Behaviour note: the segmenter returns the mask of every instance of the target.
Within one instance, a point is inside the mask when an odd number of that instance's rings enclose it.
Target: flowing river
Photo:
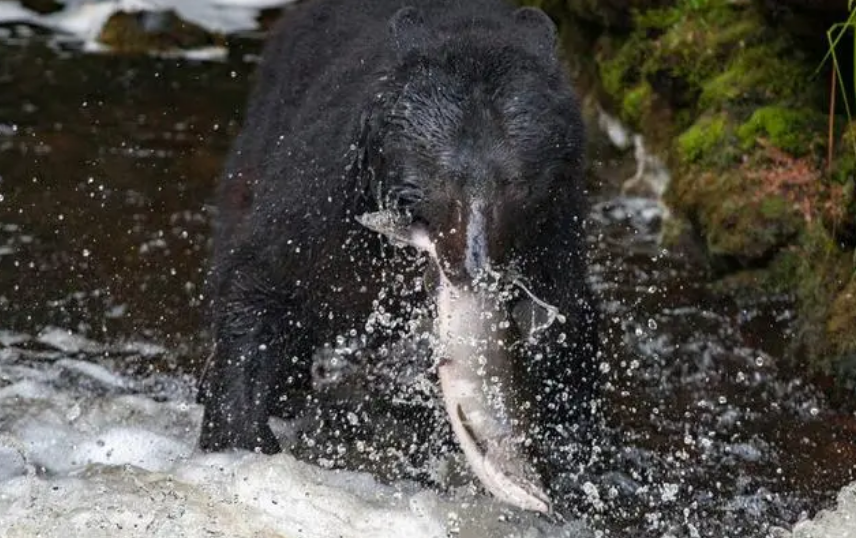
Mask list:
[[[856,489],[843,487],[856,480],[856,416],[832,408],[820,390],[800,378],[784,359],[794,322],[790,298],[771,296],[734,301],[710,291],[703,268],[683,250],[664,250],[657,242],[665,212],[655,199],[619,195],[621,183],[633,173],[633,155],[597,150],[592,154],[594,194],[590,217],[591,279],[601,301],[605,350],[600,365],[606,382],[600,404],[603,424],[588,465],[579,471],[579,519],[554,523],[504,509],[466,487],[427,487],[424,470],[409,473],[382,463],[396,456],[388,451],[330,460],[325,439],[296,441],[296,456],[202,455],[193,451],[201,411],[194,403],[194,378],[207,354],[202,283],[208,249],[213,189],[228,146],[237,131],[261,41],[253,29],[236,24],[227,50],[213,58],[120,56],[84,51],[79,36],[61,34],[40,24],[12,22],[17,4],[0,1],[0,535],[177,536],[450,536],[682,536],[741,537],[788,536],[793,525],[839,503],[838,512],[797,527],[796,536],[856,537]],[[219,6],[218,16],[243,21],[248,8]],[[348,467],[341,473],[322,467]]]

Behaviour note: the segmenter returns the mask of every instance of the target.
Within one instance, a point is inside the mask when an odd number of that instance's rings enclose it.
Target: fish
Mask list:
[[[500,501],[519,508],[549,515],[553,513],[552,505],[538,474],[525,452],[526,438],[523,417],[518,416],[520,409],[512,399],[512,366],[505,333],[501,323],[505,314],[499,299],[489,293],[454,284],[446,277],[437,256],[435,244],[426,229],[411,224],[405,216],[389,209],[358,216],[357,221],[367,228],[388,238],[394,245],[414,247],[428,253],[440,274],[436,290],[437,316],[433,325],[438,355],[437,370],[444,407],[454,435],[470,468],[487,491]]]
[[[488,491],[502,501],[523,509],[547,514],[551,513],[551,503],[534,468],[525,456],[525,434],[521,434],[523,421],[513,413],[517,407],[508,399],[514,387],[502,386],[502,381],[511,379],[510,358],[497,323],[499,315],[498,306],[490,297],[454,286],[446,279],[441,279],[437,303],[436,334],[441,355],[438,365],[438,374],[445,407],[454,433],[471,469]]]

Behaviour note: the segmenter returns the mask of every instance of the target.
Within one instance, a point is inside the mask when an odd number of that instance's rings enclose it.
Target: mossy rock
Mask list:
[[[795,259],[796,268],[793,285],[796,295],[800,325],[797,340],[804,350],[811,370],[825,374],[834,374],[837,358],[849,350],[855,334],[846,335],[848,325],[852,329],[852,320],[847,316],[853,316],[853,312],[845,310],[853,305],[846,289],[851,289],[855,266],[852,254],[840,249],[836,241],[822,225],[815,223],[803,230],[794,248],[798,255]]]
[[[653,30],[662,31],[652,44],[652,53],[646,57],[642,70],[646,73],[655,73],[665,69],[685,81],[692,87],[698,88],[704,80],[721,70],[722,61],[726,58],[750,36],[762,30],[759,18],[752,18],[751,13],[722,0],[709,0],[697,3],[699,7],[693,7],[693,2],[682,2],[676,7],[663,10],[651,10],[637,16],[637,23],[641,29]]]
[[[844,218],[838,223],[837,236],[844,244],[852,248],[856,249],[856,180],[852,176],[846,183],[844,187],[845,197],[843,214]],[[856,250],[854,250],[854,258],[856,258]]]
[[[690,245],[707,260],[717,276],[729,275],[727,287],[765,293],[790,293],[796,298],[799,321],[795,337],[800,357],[809,360],[807,368],[856,387],[856,304],[852,301],[856,240],[856,125],[837,125],[832,175],[828,178],[816,167],[826,158],[828,82],[815,74],[824,52],[823,30],[808,32],[805,41],[774,23],[767,8],[776,2],[720,0],[542,0],[535,2],[561,22],[563,38],[572,65],[582,66],[582,88],[596,96],[599,103],[645,136],[646,146],[668,162],[673,179],[664,197],[677,218],[665,221],[664,238],[670,244]]]
[[[834,350],[841,355],[856,354],[856,266],[854,266],[854,273],[849,282],[836,296],[831,305],[826,325],[826,333]]]
[[[679,161],[683,164],[703,163],[708,164],[728,164],[734,161],[734,140],[733,129],[729,117],[723,113],[703,116],[676,139],[674,147]]]
[[[623,98],[621,110],[623,117],[629,119],[635,123],[641,123],[652,107],[653,91],[650,85],[646,82],[642,82],[626,92]]]
[[[835,158],[833,164],[832,179],[841,184],[846,184],[856,179],[856,153],[852,153],[853,150],[847,148],[840,152]]]
[[[793,109],[775,105],[758,108],[754,111],[748,120],[737,129],[737,135],[743,148],[748,150],[752,148],[760,138],[767,140],[772,145],[796,156],[803,155],[822,146],[824,142],[822,135],[825,116],[811,109]]]
[[[772,293],[783,293],[794,294],[800,283],[800,269],[804,263],[801,250],[797,245],[793,244],[779,250],[767,266],[763,283],[766,290]]]
[[[639,127],[644,105],[659,98],[666,101],[676,111],[671,115],[676,124],[671,131],[681,132],[694,123],[701,109],[714,113],[725,108],[725,104],[750,100],[762,102],[772,96],[793,97],[801,85],[804,89],[809,76],[798,53],[794,55],[786,38],[777,36],[764,26],[764,19],[749,5],[720,0],[707,0],[696,2],[678,2],[664,8],[636,11],[634,30],[628,34],[603,34],[595,45],[597,69],[604,92],[620,111],[622,119]]]
[[[777,196],[770,196],[755,200],[751,196],[746,198],[730,197],[712,207],[708,207],[701,219],[706,232],[708,254],[714,259],[720,258],[727,262],[734,261],[742,267],[751,267],[767,262],[778,249],[787,243],[797,235],[802,225],[801,216],[791,203]]]
[[[842,184],[847,184],[848,182],[856,180],[856,121],[848,121],[841,130],[841,134],[836,145],[836,153],[833,164],[833,179]]]
[[[127,53],[143,53],[147,52],[189,49],[221,44],[221,40],[200,27],[183,20],[172,10],[163,11],[115,12],[107,21],[101,31],[98,40],[116,52]]]
[[[821,85],[811,83],[812,72],[810,62],[798,51],[791,50],[792,46],[787,40],[780,37],[769,42],[762,42],[740,48],[728,60],[724,68],[703,82],[699,102],[701,107],[707,109],[717,109],[736,106],[749,107],[759,103],[782,102],[795,102],[799,101],[817,103],[824,97]]]
[[[628,37],[605,36],[598,42],[598,51],[596,58],[599,71],[599,77],[603,88],[608,95],[614,99],[619,99],[628,87],[633,87],[640,82],[641,78],[640,66],[648,48],[645,37],[640,34],[635,34]]]
[[[731,271],[764,266],[775,256],[779,249],[787,245],[800,233],[804,225],[803,216],[793,204],[774,192],[765,192],[756,176],[748,175],[744,167],[734,167],[717,171],[696,167],[684,168],[675,176],[667,196],[668,205],[679,209],[680,214],[686,216],[697,230],[708,259],[716,273],[721,274]]]

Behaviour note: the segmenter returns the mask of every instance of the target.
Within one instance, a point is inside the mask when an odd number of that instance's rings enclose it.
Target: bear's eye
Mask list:
[[[391,188],[391,197],[397,207],[402,208],[409,208],[418,203],[424,199],[424,191],[413,183],[405,182]]]
[[[408,206],[413,205],[421,201],[423,197],[421,192],[416,190],[407,190],[401,192],[398,198],[401,204]]]

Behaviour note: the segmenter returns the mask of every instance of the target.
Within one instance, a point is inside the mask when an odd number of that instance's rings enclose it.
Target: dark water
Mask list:
[[[256,42],[239,42],[224,62],[213,62],[84,54],[45,35],[24,35],[12,28],[0,42],[0,330],[34,334],[50,326],[66,328],[97,341],[149,340],[172,351],[161,368],[194,374],[206,353],[201,283],[209,241],[209,201],[226,150],[237,129],[246,96]],[[784,370],[782,358],[793,317],[788,298],[774,297],[738,302],[724,300],[707,291],[702,270],[676,252],[664,252],[656,242],[661,213],[654,201],[617,197],[620,169],[604,164],[592,213],[593,283],[601,295],[607,348],[600,365],[609,380],[602,403],[606,432],[596,443],[593,460],[580,476],[585,485],[581,510],[594,527],[611,536],[765,536],[771,526],[786,526],[830,504],[840,486],[854,480],[856,424],[853,416],[831,410],[820,392]]]
[[[207,208],[225,151],[236,132],[246,97],[247,77],[253,66],[238,60],[214,63],[81,54],[40,38],[0,42],[0,246],[0,315],[4,329],[31,332],[49,324],[64,327],[100,340],[146,337],[195,354],[201,320],[202,264],[209,244]]]
[[[772,526],[787,526],[830,502],[830,494],[854,478],[854,420],[831,411],[819,391],[784,371],[782,355],[793,320],[790,302],[784,297],[759,298],[738,303],[723,300],[710,292],[699,269],[677,253],[664,251],[656,243],[657,218],[652,218],[651,201],[607,199],[595,207],[596,239],[594,279],[601,292],[613,352],[602,364],[612,375],[603,404],[608,433],[602,444],[602,453],[591,469],[603,505],[594,517],[623,537],[631,529],[633,535],[765,536]]]

